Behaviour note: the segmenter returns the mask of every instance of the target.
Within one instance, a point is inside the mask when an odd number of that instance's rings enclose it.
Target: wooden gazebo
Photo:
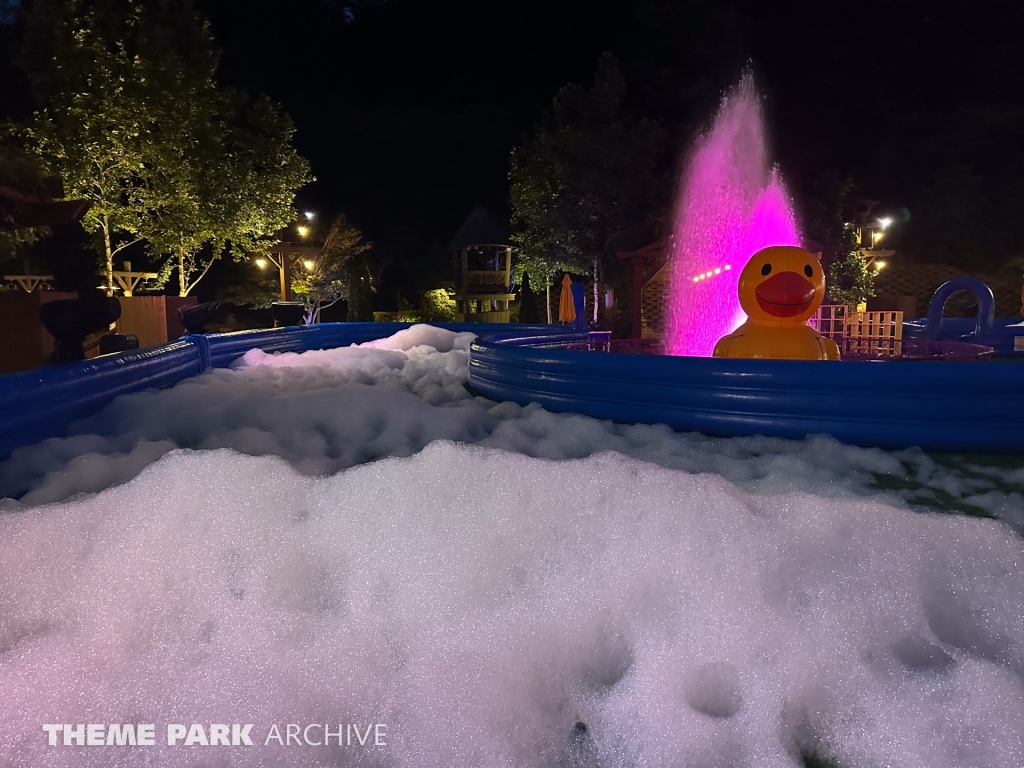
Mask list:
[[[509,302],[516,298],[510,291],[511,265],[511,250],[508,229],[491,216],[478,204],[464,222],[449,245],[449,251],[459,268],[458,290],[454,297],[457,306],[456,322],[508,323],[510,319]]]

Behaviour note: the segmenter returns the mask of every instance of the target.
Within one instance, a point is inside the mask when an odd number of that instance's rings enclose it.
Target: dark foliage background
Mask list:
[[[672,174],[686,144],[745,65],[752,66],[763,93],[775,151],[808,230],[829,230],[839,213],[835,189],[851,178],[851,194],[881,200],[879,208],[897,216],[888,244],[918,258],[973,268],[999,264],[1021,255],[1024,228],[1024,141],[1024,4],[1010,0],[979,0],[969,5],[923,0],[894,0],[878,3],[728,0],[197,0],[223,52],[219,76],[226,84],[279,100],[298,126],[297,149],[310,160],[318,181],[303,193],[301,204],[329,215],[342,210],[375,246],[372,257],[378,309],[394,309],[401,294],[410,299],[446,274],[445,245],[475,203],[507,216],[509,152],[544,117],[559,89],[570,82],[590,86],[601,53],[614,52],[626,78],[627,107],[633,116],[664,121]],[[0,27],[0,112],[18,117],[30,106],[28,90],[8,61],[14,25]]]

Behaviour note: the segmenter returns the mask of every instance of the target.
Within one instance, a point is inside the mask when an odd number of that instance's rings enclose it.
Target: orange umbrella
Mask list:
[[[559,309],[559,323],[573,322],[576,318],[576,314],[571,287],[572,283],[570,276],[566,273],[562,282],[562,286]]]

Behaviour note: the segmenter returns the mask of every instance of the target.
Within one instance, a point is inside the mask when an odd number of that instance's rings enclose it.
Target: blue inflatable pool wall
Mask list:
[[[70,423],[94,413],[118,396],[151,388],[164,388],[211,368],[226,367],[250,349],[259,348],[267,352],[296,352],[345,346],[388,336],[409,327],[410,323],[327,323],[310,326],[205,335],[187,335],[165,345],[20,373],[0,376],[0,459],[6,458],[18,447],[65,434]],[[461,324],[438,324],[456,331],[470,330],[486,333],[509,328],[505,325]],[[539,332],[549,326],[526,326]]]
[[[549,348],[559,337],[512,332],[477,339],[471,348],[470,388],[490,398],[524,403],[537,402],[552,411],[569,411],[626,423],[664,423],[676,429],[720,436],[765,435],[796,439],[822,432],[850,444],[896,449],[918,446],[932,451],[960,451],[990,453],[1024,453],[1024,365],[1017,363],[975,362],[839,362],[736,359],[585,353]]]
[[[670,357],[570,351],[553,347],[590,338],[588,331],[545,325],[438,324],[447,329],[479,334],[471,349],[469,387],[491,399],[540,404],[552,411],[573,412],[626,423],[664,423],[676,429],[723,436],[759,434],[796,439],[823,432],[851,444],[895,449],[918,446],[927,450],[1024,454],[1024,365],[1020,362],[965,363],[907,362],[824,362]],[[66,434],[69,424],[96,412],[120,394],[170,386],[211,368],[226,367],[252,347],[275,353],[339,347],[392,335],[409,323],[338,323],[235,333],[185,336],[161,347],[106,356],[82,362],[0,377],[0,460],[19,447]],[[1019,320],[994,321],[985,306],[977,321],[941,320],[941,304],[937,320],[906,327],[908,336],[977,340],[1012,355],[1024,332]]]

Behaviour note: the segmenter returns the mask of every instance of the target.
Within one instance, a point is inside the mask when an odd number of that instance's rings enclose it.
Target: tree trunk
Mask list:
[[[109,297],[113,296],[113,254],[110,236],[110,230],[108,217],[105,214],[102,218],[102,226],[106,259],[106,295]]]
[[[598,263],[596,259],[593,263],[593,321],[596,326],[598,320],[598,298],[599,294],[598,283]]]
[[[546,299],[547,321],[548,325],[552,323],[551,307],[550,292],[550,281],[546,287]]]
[[[178,251],[179,290],[179,297],[186,297],[188,292],[187,289],[184,254],[184,249],[179,246]]]

